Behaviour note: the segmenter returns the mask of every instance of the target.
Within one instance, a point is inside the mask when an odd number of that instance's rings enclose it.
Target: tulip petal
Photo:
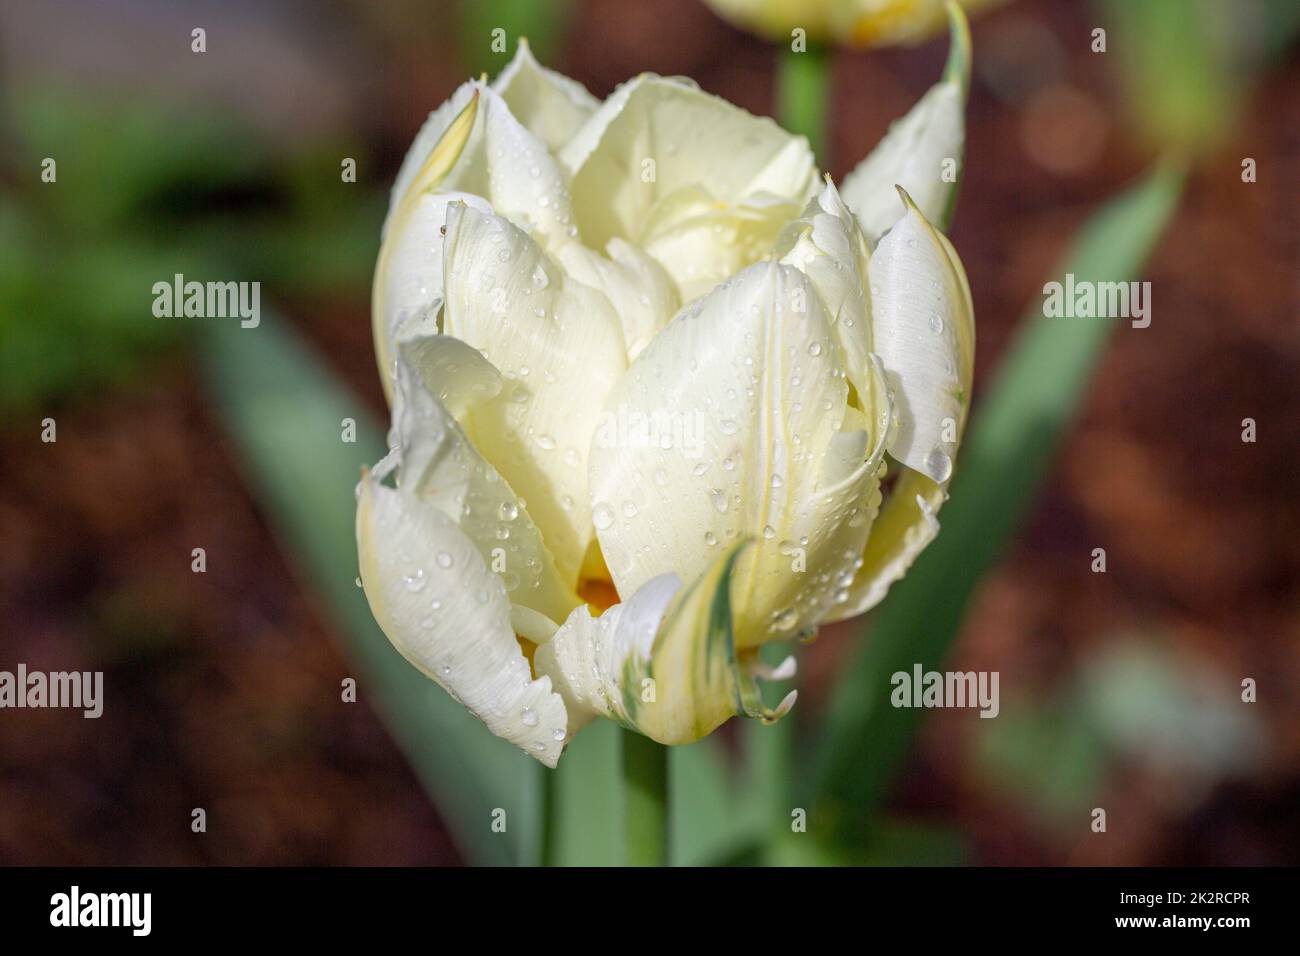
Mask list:
[[[496,212],[558,241],[566,237],[572,224],[570,201],[563,174],[544,142],[514,117],[505,99],[492,88],[477,80],[464,84],[428,118],[405,157],[393,189],[385,235],[393,231],[404,205],[432,190],[469,192],[485,199]]]
[[[533,55],[526,39],[520,38],[514,57],[492,84],[492,88],[502,97],[515,117],[554,153],[572,139],[575,133],[600,104],[599,100],[590,94],[582,84],[540,64]]]
[[[905,206],[904,214],[881,241],[869,265],[870,284],[875,292],[872,302],[872,346],[884,364],[888,381],[897,401],[898,427],[887,449],[892,457],[943,485],[948,481],[967,410],[973,367],[974,328],[968,288],[960,263],[947,240],[927,222],[904,191],[900,190]]]
[[[598,432],[593,443],[591,472],[595,522],[602,551],[620,595],[633,593],[648,580],[672,571],[692,580],[712,565],[720,551],[746,538],[756,543],[741,559],[735,582],[737,646],[745,647],[815,628],[853,576],[878,499],[875,476],[884,450],[888,404],[879,371],[863,409],[850,406],[841,350],[828,317],[810,281],[794,267],[769,262],[754,265],[678,315],[641,354],[606,402],[607,421],[627,422],[626,427]],[[633,423],[650,424],[652,441],[643,440]]]
[[[786,227],[777,243],[776,254],[782,262],[794,266],[807,275],[830,316],[837,339],[844,352],[846,368],[851,383],[861,396],[869,395],[871,388],[870,377],[874,374],[870,354],[872,345],[868,286],[869,245],[855,218],[828,177],[826,187],[809,204],[803,216]]]
[[[915,559],[939,533],[940,525],[936,515],[947,497],[944,488],[923,474],[904,467],[874,521],[864,552],[862,564],[855,576],[847,598],[827,619],[827,623],[857,616],[877,605],[885,596],[893,583],[902,578]]]
[[[606,296],[618,317],[623,331],[628,360],[634,359],[673,316],[681,304],[676,286],[662,266],[654,259],[621,239],[614,239],[609,242],[608,258],[576,242],[566,244],[557,251],[557,259],[573,279],[600,291]]]
[[[593,535],[587,469],[589,449],[604,400],[627,367],[620,323],[604,295],[569,278],[528,235],[502,217],[486,214],[465,204],[450,206],[444,250],[445,301],[442,330],[480,351],[506,377],[502,394],[471,409],[466,423],[479,451],[525,500],[567,584],[573,586]]]
[[[900,184],[913,197],[927,220],[948,228],[960,179],[965,131],[964,113],[969,83],[970,59],[969,29],[963,14],[956,7],[950,7],[951,41],[949,57],[942,81],[934,85],[906,115],[895,122],[875,149],[846,177],[841,188],[845,200],[855,213],[870,241],[875,244],[896,218],[892,187]]]
[[[407,152],[390,193],[389,210],[381,233],[385,238],[393,225],[393,220],[406,205],[439,185],[460,158],[476,122],[479,103],[477,92],[479,84],[472,81],[462,84],[450,97],[429,115]]]
[[[481,719],[493,733],[508,740],[550,768],[555,766],[567,735],[567,717],[563,698],[552,690],[550,677],[532,679],[529,665],[511,628],[510,607],[502,581],[491,573],[472,542],[447,515],[410,494],[385,487],[372,476],[364,476],[360,487],[357,528],[362,581],[374,618],[402,655]]]
[[[396,343],[410,328],[436,316],[444,298],[442,267],[446,210],[451,203],[462,202],[505,216],[536,231],[539,238],[557,245],[569,242],[576,233],[563,174],[545,145],[513,116],[505,100],[491,88],[476,82],[465,84],[429,117],[405,158],[393,192],[373,284],[372,305],[375,345],[386,395],[391,396],[391,369]],[[516,76],[521,90],[528,84]]]
[[[788,134],[769,119],[756,117],[686,81],[644,74],[618,87],[560,153],[560,162],[570,171],[575,217],[586,245],[600,249],[617,237],[643,249],[661,261],[678,286],[685,302],[761,256],[776,238],[781,226],[801,209],[816,187],[815,161],[805,139]]]
[[[769,672],[752,652],[738,651],[734,642],[731,589],[737,562],[745,547],[739,544],[717,558],[703,576],[686,589],[676,575],[668,574],[650,580],[627,601],[612,607],[594,619],[586,606],[576,609],[548,643],[539,648],[535,657],[538,672],[550,676],[572,715],[571,730],[583,715],[608,717],[663,744],[683,744],[698,740],[736,714],[755,717],[769,723],[778,719],[794,704],[793,692],[775,710],[764,706],[755,678],[786,679],[791,671]]]
[[[420,194],[413,202],[411,210],[384,245],[372,292],[374,343],[386,394],[391,398],[393,369],[398,343],[412,336],[436,334],[443,300],[443,232],[448,204],[461,201],[489,213],[492,209],[485,200],[467,193],[452,191]]]
[[[436,328],[408,338],[402,342],[400,350],[407,368],[417,374],[422,385],[454,419],[464,418],[472,406],[501,394],[503,380],[498,370],[477,350],[455,338],[437,333]],[[421,401],[418,397],[412,397],[413,387],[408,384],[403,387],[409,403]],[[396,366],[398,378],[403,378],[403,364]]]
[[[374,470],[380,480],[395,468],[398,488],[449,517],[474,544],[483,563],[501,578],[511,603],[531,610],[553,622],[546,635],[580,602],[557,572],[554,561],[528,511],[507,482],[482,458],[449,410],[458,406],[466,412],[495,398],[503,384],[499,372],[476,350],[451,336],[439,335],[414,340],[403,344],[390,434],[391,458]],[[430,389],[428,382],[435,381],[441,392]]]
[[[903,219],[883,238],[869,267],[873,287],[880,287],[873,301],[873,333],[898,405],[898,425],[890,445],[890,455],[902,462],[901,471],[876,520],[848,596],[832,616],[836,621],[874,608],[940,530],[937,515],[944,501],[964,428],[973,373],[974,323],[969,287],[958,256],[948,240],[926,223],[914,205],[908,203]],[[936,318],[942,332],[933,331]]]

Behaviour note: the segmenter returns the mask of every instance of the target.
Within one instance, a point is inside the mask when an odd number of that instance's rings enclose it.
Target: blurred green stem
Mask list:
[[[826,48],[811,42],[805,51],[795,51],[788,45],[782,46],[779,51],[777,82],[777,115],[782,126],[790,132],[806,136],[821,166],[825,168],[829,165],[825,138],[826,116],[829,101],[830,59]]]
[[[561,845],[561,797],[559,791],[558,771],[548,768],[541,768],[541,779],[540,798],[542,804],[540,818],[542,823],[541,836],[540,862],[543,867],[558,866],[559,849]]]
[[[622,733],[622,762],[625,787],[624,824],[628,866],[664,866],[668,861],[668,751],[666,747],[638,733],[625,729]]]

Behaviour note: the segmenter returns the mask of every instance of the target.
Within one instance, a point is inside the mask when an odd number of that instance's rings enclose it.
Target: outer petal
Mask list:
[[[735,584],[737,645],[749,646],[816,627],[853,576],[878,499],[874,478],[883,452],[884,427],[849,405],[842,355],[826,312],[807,278],[795,268],[769,263],[755,265],[677,317],[639,357],[607,402],[607,418],[630,423],[612,435],[598,432],[592,453],[593,516],[604,555],[620,594],[631,594],[649,579],[671,571],[693,579],[713,563],[721,549],[752,538],[756,546],[740,560]],[[655,441],[639,441],[631,423],[664,420]],[[888,412],[883,389],[876,389],[870,407]]]
[[[437,334],[443,299],[443,232],[448,204],[461,201],[488,213],[492,209],[485,200],[467,193],[452,191],[421,194],[413,201],[411,211],[384,244],[372,291],[372,304],[375,346],[386,393],[391,397],[397,344],[411,336]]]
[[[520,38],[515,56],[492,84],[492,88],[500,94],[514,116],[554,153],[570,140],[581,125],[598,107],[600,102],[579,83],[553,70],[542,67],[534,57],[526,39]]]
[[[940,526],[936,516],[947,496],[945,488],[921,473],[903,468],[872,527],[862,559],[862,563],[849,588],[847,600],[836,607],[828,622],[851,618],[872,608],[883,599],[894,582],[902,578],[914,560],[938,534]]]
[[[428,116],[404,158],[391,191],[389,208],[382,234],[386,236],[398,211],[404,203],[439,185],[459,158],[477,119],[478,99],[476,93],[479,83],[465,82],[443,103]]]
[[[382,479],[389,468],[398,468],[398,489],[448,516],[473,543],[484,565],[499,575],[511,603],[534,614],[513,613],[517,631],[535,641],[543,641],[580,601],[559,575],[538,528],[508,483],[480,456],[448,409],[448,404],[468,411],[491,400],[501,389],[501,375],[479,352],[455,338],[439,335],[406,342],[398,369],[398,388],[390,434],[391,458],[375,472]],[[426,383],[436,382],[442,391],[434,392]]]
[[[873,304],[873,328],[878,330],[881,352],[900,402],[899,425],[891,453],[906,462],[875,523],[847,601],[837,609],[833,619],[849,618],[876,605],[939,531],[937,515],[947,495],[946,491],[964,427],[973,373],[974,335],[973,309],[966,277],[954,249],[945,237],[926,224],[912,205],[901,221],[882,241],[871,264],[873,283],[880,282],[880,292]],[[938,316],[943,332],[934,334],[931,321]],[[920,460],[920,470],[906,464]]]
[[[697,290],[749,263],[771,245],[784,221],[797,213],[816,187],[815,162],[805,139],[788,134],[769,119],[755,117],[688,82],[645,74],[624,84],[609,97],[560,153],[561,162],[571,173],[575,216],[586,244],[601,249],[614,237],[626,240],[660,258],[681,289],[685,301]]]
[[[485,198],[497,213],[534,228],[552,239],[565,238],[572,224],[570,202],[563,175],[544,142],[513,116],[506,100],[488,85],[475,81],[462,85],[449,100],[431,114],[406,155],[394,186],[384,236],[393,230],[405,204],[432,190],[468,192]]]
[[[924,218],[904,192],[905,214],[881,241],[868,269],[873,292],[872,311],[873,344],[886,369],[887,377],[898,402],[898,428],[889,445],[890,455],[941,484],[948,480],[966,414],[973,367],[974,334],[973,317],[965,275],[950,245]]]
[[[444,513],[409,494],[384,487],[372,476],[365,476],[360,486],[357,528],[362,578],[373,614],[387,636],[404,657],[477,715],[493,733],[510,741],[546,765],[554,768],[567,733],[567,717],[563,699],[551,690],[551,678],[532,679],[529,666],[511,628],[509,604],[503,584],[487,568],[471,540]]]
[[[607,716],[666,745],[697,741],[734,715],[753,716],[772,723],[794,705],[794,691],[774,710],[764,707],[754,678],[765,671],[754,652],[737,653],[732,627],[731,581],[742,546],[718,556],[705,575],[684,591],[676,575],[665,575],[649,581],[629,599],[594,619],[586,607],[578,608],[535,657],[539,673],[550,675],[574,717],[571,730],[581,714]],[[791,676],[794,670],[787,667],[780,673],[765,672],[775,679]]]
[[[443,236],[448,204],[463,201],[483,210],[492,210],[536,231],[540,239],[559,245],[576,235],[563,175],[544,144],[514,118],[502,96],[480,83],[465,84],[429,118],[406,157],[394,189],[374,279],[372,307],[376,349],[387,394],[391,394],[391,370],[396,341],[417,325],[436,318],[444,296],[442,270]],[[516,76],[521,89],[528,84]]]
[[[537,522],[567,584],[573,585],[593,534],[587,475],[588,452],[604,400],[626,368],[625,349],[618,319],[604,295],[567,277],[526,234],[503,218],[482,213],[466,205],[449,206],[444,267],[446,290],[443,330],[479,350],[507,378],[501,395],[472,409],[467,422],[480,451],[527,502],[529,512]]]
[[[951,8],[951,48],[943,80],[931,88],[907,115],[894,123],[882,141],[845,179],[841,190],[873,245],[894,221],[895,215],[892,187],[899,184],[909,192],[927,219],[948,228],[960,178],[965,129],[964,112],[969,84],[970,40],[966,19],[955,8]],[[944,164],[950,159],[957,165],[949,178]]]

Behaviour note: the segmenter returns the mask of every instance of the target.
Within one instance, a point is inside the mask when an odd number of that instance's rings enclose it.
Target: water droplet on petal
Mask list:
[[[772,625],[775,630],[782,631],[789,631],[794,627],[798,619],[798,611],[793,607],[789,607],[774,613],[772,620]]]
[[[932,479],[940,483],[947,481],[952,472],[952,462],[950,457],[940,448],[936,446],[927,455],[924,462],[925,469]]]

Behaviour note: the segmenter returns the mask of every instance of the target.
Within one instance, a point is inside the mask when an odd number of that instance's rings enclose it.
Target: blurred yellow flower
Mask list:
[[[705,0],[719,15],[737,25],[774,41],[791,41],[793,30],[802,29],[810,40],[836,43],[857,47],[873,47],[916,44],[938,34],[944,28],[946,0]],[[976,13],[1004,0],[956,0],[967,12]]]

